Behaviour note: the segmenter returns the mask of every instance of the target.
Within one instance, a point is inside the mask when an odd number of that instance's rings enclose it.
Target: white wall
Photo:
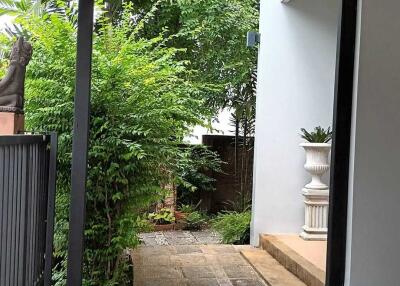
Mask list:
[[[209,129],[202,126],[195,126],[192,131],[190,135],[184,138],[185,142],[191,144],[202,144],[202,135],[220,135],[235,136],[235,131],[234,133],[235,128],[231,124],[231,115],[232,111],[229,109],[224,109],[219,112],[217,117],[211,123],[212,130]]]
[[[346,285],[357,286],[400,286],[399,274],[400,238],[400,170],[399,166],[400,158],[400,26],[400,18],[398,14],[400,4],[398,0],[363,0],[360,8],[358,64],[356,75],[355,112],[353,121],[352,172],[350,178],[350,199],[349,228]]]
[[[337,0],[294,0],[288,4],[283,4],[278,0],[261,0],[261,18],[260,22],[261,42],[259,58],[256,136],[253,202],[252,244],[258,244],[258,234],[263,233],[299,233],[304,222],[304,209],[301,189],[310,179],[303,167],[305,158],[304,152],[299,146],[302,140],[299,135],[300,127],[311,129],[319,125],[326,127],[332,124],[337,28]]]
[[[0,29],[2,29],[6,27],[6,25],[10,25],[12,21],[12,17],[4,15],[2,16],[0,16]]]

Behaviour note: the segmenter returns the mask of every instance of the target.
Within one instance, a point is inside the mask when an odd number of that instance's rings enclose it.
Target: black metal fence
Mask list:
[[[54,219],[57,139],[55,134],[49,135],[26,135],[0,136],[0,286],[16,286],[51,285],[51,273]]]

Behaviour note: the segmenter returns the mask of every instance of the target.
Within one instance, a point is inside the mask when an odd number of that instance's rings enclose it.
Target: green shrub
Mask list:
[[[154,231],[154,225],[149,219],[147,214],[143,214],[143,216],[138,216],[136,220],[136,224],[138,228],[141,232],[150,232]]]
[[[180,175],[180,179],[177,183],[177,191],[179,203],[187,205],[193,205],[200,201],[202,192],[211,192],[215,190],[214,183],[215,185],[215,180],[209,175],[213,173],[221,173],[222,171],[221,167],[224,162],[222,161],[217,153],[210,150],[205,145],[192,145],[194,146],[189,146],[182,149],[181,157],[177,166]]]
[[[248,244],[250,240],[250,229],[251,215],[251,211],[242,212],[242,213],[232,211],[232,212],[219,213],[217,217],[212,221],[212,225],[213,229],[220,233],[222,237],[224,243],[233,244]]]
[[[85,230],[84,285],[125,285],[124,278],[119,278],[120,258],[125,249],[135,247],[139,242],[137,234],[144,226],[138,218],[148,206],[158,200],[164,191],[159,187],[178,180],[179,172],[176,166],[181,157],[183,139],[195,125],[209,121],[210,111],[204,107],[207,90],[207,85],[197,83],[188,79],[194,72],[187,69],[185,62],[177,60],[181,50],[165,47],[163,34],[150,40],[137,37],[129,13],[125,13],[120,23],[115,26],[103,21],[97,23],[93,41],[93,63],[91,101],[89,164],[87,186],[87,212]],[[74,23],[61,16],[53,14],[19,21],[23,28],[29,35],[34,51],[26,76],[26,108],[27,130],[42,131],[56,131],[59,136],[59,144],[55,250],[56,271],[54,277],[58,286],[65,284],[68,225],[73,117],[73,102],[75,90],[76,29]]]

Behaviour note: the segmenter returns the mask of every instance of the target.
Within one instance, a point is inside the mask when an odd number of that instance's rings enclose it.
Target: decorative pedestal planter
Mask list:
[[[308,240],[327,240],[328,220],[329,196],[329,190],[311,190],[303,187],[303,194],[305,198],[304,202],[305,204],[305,225],[303,226],[303,230],[300,235],[303,239]]]
[[[305,224],[303,227],[303,231],[300,235],[303,239],[310,240],[327,240],[328,220],[329,198],[329,189],[327,185],[322,182],[321,178],[329,169],[329,156],[331,145],[326,143],[303,143],[299,145],[304,148],[306,152],[306,162],[304,166],[307,171],[312,175],[312,181],[303,188],[303,194],[305,198]]]

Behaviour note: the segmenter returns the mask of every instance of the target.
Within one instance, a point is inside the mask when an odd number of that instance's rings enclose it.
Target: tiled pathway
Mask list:
[[[224,245],[220,244],[220,237],[216,234],[209,231],[197,232],[162,232],[142,234],[141,238],[144,244],[133,251],[134,276],[135,286],[238,286],[267,286],[249,263],[240,255],[240,250],[250,248],[250,246],[240,246]]]
[[[256,272],[242,256],[239,252],[242,247],[237,247],[229,245],[176,245],[172,246],[141,246],[133,252],[134,274],[135,286],[232,286],[264,286],[266,285]]]

